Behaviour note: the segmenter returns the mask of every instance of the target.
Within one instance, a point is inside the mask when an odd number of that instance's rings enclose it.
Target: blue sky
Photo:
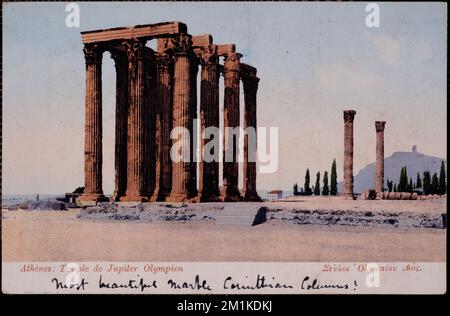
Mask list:
[[[305,169],[310,168],[311,172],[329,170],[334,157],[338,162],[338,177],[342,178],[343,138],[342,109],[352,108],[357,111],[355,122],[355,173],[375,159],[375,120],[386,120],[385,143],[386,157],[395,151],[408,151],[417,143],[419,152],[446,158],[446,76],[447,26],[446,5],[441,3],[380,3],[380,28],[368,28],[365,24],[365,3],[99,3],[80,3],[80,28],[65,27],[65,3],[3,3],[3,193],[63,193],[83,184],[84,82],[85,70],[80,32],[85,30],[177,20],[186,23],[190,34],[212,33],[215,43],[234,43],[243,55],[242,61],[257,67],[261,80],[258,95],[258,125],[279,127],[279,167],[277,173],[258,175],[258,187],[262,189],[290,189],[295,181],[303,183]],[[106,52],[103,64],[104,192],[111,193],[113,189],[114,97],[114,66]]]

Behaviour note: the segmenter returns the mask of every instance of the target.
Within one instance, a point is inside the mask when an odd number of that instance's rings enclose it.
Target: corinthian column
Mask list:
[[[190,81],[191,85],[190,92],[190,119],[189,123],[188,128],[190,132],[190,158],[192,162],[190,166],[189,185],[189,191],[193,197],[198,195],[197,186],[197,159],[195,159],[197,152],[196,153],[197,135],[197,127],[194,132],[194,127],[193,123],[197,118],[197,79],[199,64],[199,60],[193,53],[189,54],[190,60],[190,70],[191,68]]]
[[[244,176],[243,191],[244,199],[248,201],[261,201],[261,200],[256,191],[256,164],[257,122],[256,108],[257,108],[256,99],[259,80],[256,76],[243,76],[243,84],[245,105],[244,122],[244,127],[246,130],[244,137]]]
[[[377,193],[385,191],[383,187],[384,181],[384,137],[385,121],[375,121],[376,135],[376,183],[375,188]]]
[[[90,44],[84,46],[84,52],[86,64],[86,87],[85,110],[85,151],[84,155],[85,159],[85,187],[83,195],[78,199],[81,201],[92,201],[96,202],[104,199],[102,188],[102,96],[101,67],[103,50],[97,44]]]
[[[349,197],[353,197],[353,125],[354,117],[357,111],[351,110],[345,110],[344,113],[344,121],[345,125],[344,132],[344,186],[343,195]]]
[[[198,190],[201,201],[217,201],[219,197],[219,164],[218,166],[219,154],[218,147],[212,146],[213,150],[209,152],[205,152],[205,141],[204,136],[206,128],[219,128],[219,77],[217,49],[215,45],[210,45],[201,50],[200,61],[202,66],[201,71],[200,112],[201,129],[200,136],[200,161],[199,184]],[[211,156],[211,160],[205,161],[205,155]],[[218,142],[218,138],[210,141]]]
[[[128,84],[129,98],[128,125],[127,171],[127,187],[125,196],[120,199],[122,201],[146,201],[148,190],[145,185],[146,184],[145,175],[145,162],[144,158],[145,154],[145,134],[144,130],[145,118],[145,98],[144,93],[145,71],[144,63],[145,53],[145,42],[135,39],[124,42],[127,48],[128,62],[128,70],[129,80]]]
[[[126,53],[111,53],[111,56],[115,62],[116,74],[116,106],[115,129],[115,188],[113,196],[113,199],[117,201],[120,197],[125,195],[127,178],[127,138],[128,104],[128,62]]]
[[[145,150],[144,161],[144,181],[146,190],[145,194],[150,197],[152,196],[155,190],[155,183],[156,163],[155,165],[157,144],[159,141],[159,137],[156,137],[156,130],[155,126],[156,116],[156,102],[157,104],[156,95],[156,81],[157,73],[155,52],[151,49],[145,46],[144,51],[144,75],[145,79],[144,86],[144,104],[145,102],[144,111],[144,146]]]
[[[239,166],[237,159],[239,141],[238,136],[233,134],[231,130],[239,126],[239,103],[240,81],[240,59],[241,55],[238,53],[232,53],[227,55],[224,64],[224,83],[225,87],[224,100],[224,151],[223,174],[223,188],[221,194],[224,201],[237,201],[241,199],[241,196],[238,188]]]
[[[170,192],[172,178],[170,154],[171,141],[170,140],[170,133],[172,126],[172,84],[173,62],[173,58],[165,52],[158,52],[157,57],[157,88],[156,92],[157,96],[156,113],[156,162],[155,185],[155,191],[152,197],[151,201],[164,201]]]
[[[182,154],[175,160],[172,159],[172,187],[171,194],[166,200],[171,202],[184,201],[194,196],[192,191],[191,182],[192,162],[190,159],[192,152],[188,156],[186,151],[190,151],[191,146],[190,137],[193,131],[188,128],[192,126],[192,104],[190,99],[192,95],[191,90],[192,85],[191,82],[191,59],[190,55],[191,47],[191,39],[190,35],[184,34],[180,34],[176,40],[174,52],[173,102],[173,128],[179,130],[178,138],[173,139],[173,143],[179,145],[174,147],[177,155]]]

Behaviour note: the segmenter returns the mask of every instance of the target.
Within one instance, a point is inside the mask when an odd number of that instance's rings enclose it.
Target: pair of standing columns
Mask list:
[[[154,88],[152,90],[152,51],[145,46],[145,41],[133,39],[122,43],[127,52],[111,53],[116,65],[116,119],[115,166],[116,178],[114,198],[123,201],[146,201],[151,193],[151,160],[147,153],[151,151],[149,147],[151,133],[147,131],[146,125],[152,125],[150,112]],[[85,189],[83,194],[80,198],[81,201],[100,201],[104,199],[102,188],[102,101],[101,70],[102,55],[105,50],[98,44],[88,44],[84,49],[86,64],[86,93],[85,126]]]
[[[151,134],[152,120],[152,113],[150,112],[153,107],[155,90],[153,86],[155,71],[154,66],[153,51],[146,47],[143,40],[134,39],[124,42],[128,58],[128,115],[122,115],[120,119],[127,118],[127,174],[125,195],[118,198],[122,201],[147,201],[149,197],[153,192],[152,171],[152,160],[148,153],[153,151],[149,147],[152,143],[150,138]]]
[[[349,197],[353,197],[353,122],[356,111],[352,110],[345,110],[344,115],[344,186],[343,195]],[[386,122],[382,121],[375,121],[376,135],[376,160],[375,183],[375,188],[376,192],[384,192],[384,185],[384,131]]]

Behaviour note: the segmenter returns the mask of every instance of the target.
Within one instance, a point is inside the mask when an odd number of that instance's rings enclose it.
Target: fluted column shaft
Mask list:
[[[126,195],[120,200],[127,201],[145,201],[148,190],[145,185],[145,162],[144,158],[145,154],[145,134],[144,130],[145,120],[145,101],[144,90],[145,80],[144,53],[145,42],[133,39],[126,42],[128,59],[128,67],[129,81],[128,85],[129,93],[128,132],[127,169],[127,184]]]
[[[224,143],[223,180],[223,190],[221,194],[225,201],[238,201],[241,197],[238,187],[239,171],[239,165],[237,158],[239,147],[239,138],[230,134],[229,127],[234,128],[239,127],[240,116],[239,105],[240,81],[240,54],[234,53],[227,56],[224,65],[224,83],[225,87],[224,100]]]
[[[116,74],[116,105],[115,128],[115,188],[113,196],[113,200],[118,200],[120,197],[125,195],[127,178],[127,136],[128,114],[128,66],[127,55],[124,53],[112,53],[111,55],[115,62]]]
[[[218,148],[214,148],[215,152],[211,152],[205,153],[205,144],[206,140],[203,137],[206,129],[210,127],[219,128],[219,80],[218,59],[215,46],[212,45],[204,49],[201,55],[201,63],[202,67],[201,72],[200,107],[201,134],[200,141],[200,166],[198,186],[199,195],[201,201],[216,201],[220,195],[219,190],[219,163],[218,165],[219,155]],[[204,158],[205,154],[213,156],[213,160],[207,162]]]
[[[145,151],[144,164],[146,196],[150,197],[154,194],[156,182],[156,153],[157,143],[160,139],[156,137],[156,114],[157,110],[156,79],[157,75],[156,58],[153,50],[145,46],[144,71],[145,80],[144,85],[144,96],[145,100],[144,115],[144,143]]]
[[[377,193],[384,191],[384,131],[386,122],[382,121],[375,121],[376,135],[376,173],[375,188]]]
[[[192,104],[190,99],[192,95],[191,90],[191,59],[189,55],[190,51],[191,41],[190,36],[185,34],[181,34],[177,41],[175,49],[174,64],[173,89],[173,128],[180,127],[192,134],[192,130],[188,129],[192,124],[192,110],[191,108]],[[192,162],[187,159],[181,159],[181,161],[172,161],[172,188],[170,196],[165,200],[174,202],[187,200],[192,197],[190,177],[192,170]],[[191,145],[189,135],[184,134],[178,139],[174,139],[173,143],[182,141],[182,150],[189,150]]]
[[[172,181],[172,167],[170,157],[170,149],[171,145],[170,136],[170,132],[172,128],[172,96],[173,92],[172,87],[173,58],[165,53],[157,55],[157,85],[156,124],[156,153],[155,192],[152,197],[152,201],[163,201],[169,195]]]
[[[244,136],[244,176],[243,191],[244,199],[248,201],[259,201],[261,200],[256,191],[256,164],[257,120],[256,110],[257,108],[257,93],[259,78],[255,77],[251,77],[243,79],[244,97],[245,102],[244,125],[244,129],[254,129],[255,133],[254,134],[255,139],[249,140],[249,135],[247,132]],[[249,141],[253,142],[250,147]]]
[[[86,85],[85,108],[85,151],[84,155],[85,159],[85,187],[83,195],[80,197],[80,201],[98,201],[104,198],[102,188],[102,79],[101,81],[102,73],[101,68],[103,51],[98,45],[85,45],[84,50],[86,65]]]
[[[344,125],[345,123],[344,132],[344,186],[343,195],[349,197],[353,197],[353,125],[354,117],[356,113],[354,110],[345,110],[344,113]]]
[[[189,191],[193,197],[198,194],[197,187],[197,162],[194,158],[196,155],[196,137],[197,135],[196,130],[194,133],[194,127],[193,122],[197,117],[197,80],[199,64],[198,58],[194,54],[190,54],[190,70],[191,68],[190,81],[191,86],[190,93],[190,119],[189,123],[188,128],[190,132],[190,155],[191,163],[190,167],[189,184]]]

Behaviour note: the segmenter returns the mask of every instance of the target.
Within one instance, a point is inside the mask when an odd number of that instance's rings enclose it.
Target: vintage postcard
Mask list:
[[[446,293],[447,184],[447,4],[439,2],[390,3],[384,2],[269,3],[219,2],[7,2],[2,4],[2,196],[2,294],[439,294]],[[188,297],[179,303],[178,310],[272,310],[271,300],[225,301],[220,305],[195,305]]]

